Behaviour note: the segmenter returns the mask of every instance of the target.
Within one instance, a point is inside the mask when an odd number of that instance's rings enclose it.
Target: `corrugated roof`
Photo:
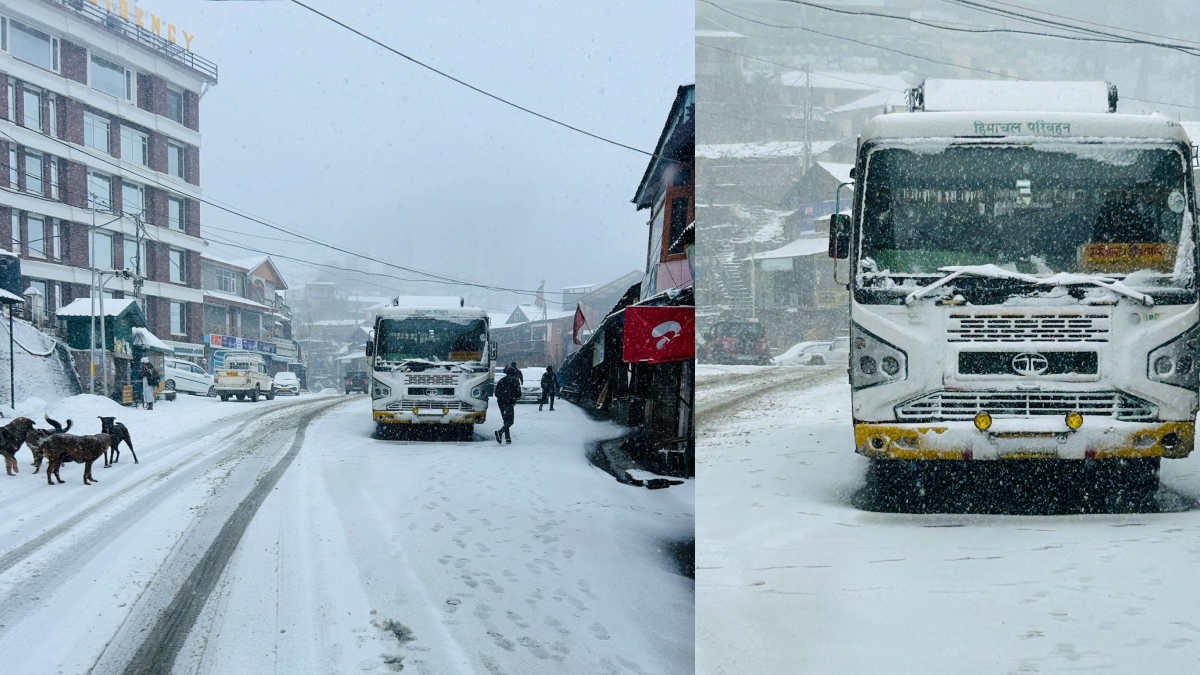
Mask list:
[[[93,315],[91,298],[79,298],[67,305],[60,308],[55,312],[57,317],[88,317]],[[116,317],[124,313],[131,305],[137,302],[133,299],[116,299],[106,298],[103,302],[104,315]],[[96,302],[96,315],[100,314],[99,301]]]
[[[746,260],[754,260],[803,257],[828,252],[828,239],[825,235],[817,237],[803,237],[774,250],[758,253],[746,258]]]

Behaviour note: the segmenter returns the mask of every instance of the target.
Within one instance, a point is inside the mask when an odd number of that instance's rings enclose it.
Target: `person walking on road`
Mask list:
[[[523,374],[517,366],[517,362],[513,361],[505,370],[504,372],[512,375],[517,378],[519,386],[524,384],[523,378]]]
[[[155,398],[155,390],[158,384],[160,378],[156,370],[150,362],[147,356],[141,359],[141,371],[143,403],[145,409],[152,410]]]
[[[505,369],[505,376],[496,384],[495,394],[504,425],[494,433],[497,443],[512,443],[511,428],[515,420],[515,406],[521,395],[521,388],[518,373],[514,366]]]
[[[551,412],[555,410],[554,404],[558,389],[557,377],[552,366],[547,366],[546,372],[541,376],[541,384],[542,392],[538,410],[542,412],[542,407],[549,402]]]

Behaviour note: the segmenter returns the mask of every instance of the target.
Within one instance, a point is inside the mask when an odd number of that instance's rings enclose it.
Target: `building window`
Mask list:
[[[28,250],[30,258],[46,258],[46,231],[44,219],[40,216],[29,215],[27,218],[28,246]]]
[[[59,40],[47,34],[14,20],[8,20],[9,33],[6,46],[7,50],[13,57],[42,68],[57,72],[59,68]]]
[[[184,178],[184,147],[173,143],[168,143],[167,168],[169,174],[180,178]]]
[[[126,236],[123,240],[123,260],[122,267],[136,274],[140,275],[140,271],[138,263],[138,244],[136,239],[132,237]]]
[[[668,233],[668,255],[681,254],[685,252],[681,239],[688,223],[689,197],[672,198],[671,205],[670,223]]]
[[[48,133],[52,136],[58,137],[57,124],[57,97],[53,94],[48,94],[47,98],[48,118]]]
[[[14,253],[20,255],[20,212],[14,208],[9,210],[11,214],[10,227],[11,235],[9,245],[9,250]]]
[[[40,132],[42,128],[41,103],[42,95],[39,91],[22,86],[23,108],[23,114],[22,125],[28,128],[36,130]]]
[[[144,195],[142,186],[123,181],[122,184],[122,214],[133,216],[142,215],[144,207]]]
[[[14,122],[16,121],[15,108],[15,103],[16,89],[15,84],[11,78],[10,79],[7,85],[7,106],[6,119]]]
[[[220,291],[233,294],[237,293],[236,273],[231,270],[217,267],[215,271],[217,289]]]
[[[170,308],[171,334],[176,335],[186,335],[186,308],[185,303],[171,301]]]
[[[121,159],[145,166],[149,164],[149,144],[147,135],[126,126],[121,126],[120,130],[121,148]]]
[[[88,146],[100,150],[105,153],[110,153],[110,125],[108,119],[89,113],[84,113],[83,119],[84,133],[84,143]]]
[[[169,227],[181,230],[185,229],[184,204],[183,199],[173,197],[168,198],[168,207]]]
[[[60,240],[60,223],[56,220],[52,220],[51,229],[47,243],[47,253],[49,258],[53,260],[61,260],[62,256],[62,252]]]
[[[111,180],[109,176],[93,172],[88,172],[88,204],[89,208],[100,210],[110,210],[112,207]]]
[[[168,87],[167,94],[167,117],[181,124],[184,124],[184,93]]]
[[[26,191],[31,193],[44,194],[45,190],[43,178],[43,158],[41,154],[25,149],[25,163]]]
[[[9,173],[9,184],[12,189],[17,189],[19,184],[18,157],[18,152],[16,144],[9,143],[9,157],[8,161]]]
[[[49,179],[50,197],[57,200],[60,196],[59,169],[59,163],[57,159],[53,157],[47,157],[49,172]]]
[[[89,78],[91,87],[97,90],[120,99],[132,101],[134,97],[132,72],[124,67],[92,53],[90,60]]]
[[[107,269],[113,267],[113,236],[109,233],[97,231],[93,233],[90,261],[91,267],[99,269]]]
[[[176,283],[186,283],[185,251],[177,249],[170,249],[169,253],[170,263],[170,281]]]

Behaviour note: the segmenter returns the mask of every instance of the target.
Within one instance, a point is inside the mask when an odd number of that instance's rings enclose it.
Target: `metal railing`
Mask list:
[[[217,64],[193,53],[163,37],[134,23],[85,0],[44,0],[62,6],[84,16],[107,30],[151,49],[206,76],[216,83],[218,72]]]

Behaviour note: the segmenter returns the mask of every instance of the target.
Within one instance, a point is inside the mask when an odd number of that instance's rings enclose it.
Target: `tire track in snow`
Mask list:
[[[174,596],[172,600],[152,629],[145,635],[123,672],[127,675],[157,675],[171,672],[176,657],[183,646],[188,634],[220,578],[248,526],[262,504],[291,464],[302,447],[307,428],[313,419],[327,409],[347,401],[339,401],[321,409],[306,413],[297,424],[295,437],[286,454],[261,478],[250,492],[239,504]]]
[[[99,517],[108,518],[123,525],[107,529],[103,541],[92,543],[104,545],[136,523],[137,518],[119,518],[131,510],[144,511],[148,500],[157,501],[159,497],[170,494],[176,482],[168,480],[184,471],[183,480],[189,480],[197,471],[202,472],[221,459],[220,447],[231,439],[237,437],[251,424],[263,417],[261,412],[255,411],[235,416],[248,418],[233,430],[226,433],[210,445],[215,451],[198,458],[194,456],[174,465],[166,467],[146,479],[137,481],[98,500],[85,503],[66,516],[56,525],[0,556],[0,576],[38,552],[46,545],[58,540],[71,531]],[[103,508],[139,490],[148,494],[115,514],[104,513]],[[189,432],[148,447],[143,452],[152,452],[195,434]],[[188,445],[208,443],[208,435]],[[288,406],[277,410],[292,412],[292,407]],[[304,402],[312,406],[317,402]],[[277,412],[273,409],[267,415]]]
[[[697,393],[702,396],[705,389],[714,389],[719,387],[724,390],[698,403],[696,415],[700,429],[728,420],[727,414],[721,415],[712,414],[720,410],[730,413],[763,395],[783,389],[796,387],[806,388],[832,381],[845,376],[845,370],[840,366],[802,366],[767,370],[760,376],[737,376],[735,381],[727,383],[723,377],[707,377],[698,387]]]

